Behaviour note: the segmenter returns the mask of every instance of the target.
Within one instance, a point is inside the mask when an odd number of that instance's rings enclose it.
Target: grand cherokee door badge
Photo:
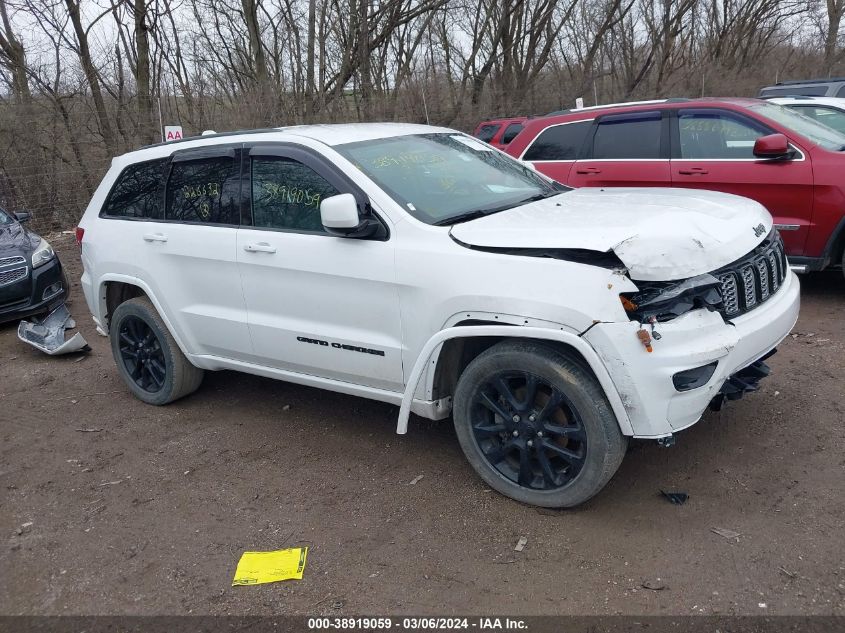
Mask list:
[[[385,351],[358,346],[326,341],[324,340],[298,336],[297,339],[299,342],[312,344],[339,349],[358,352],[368,354],[379,356],[385,356]]]

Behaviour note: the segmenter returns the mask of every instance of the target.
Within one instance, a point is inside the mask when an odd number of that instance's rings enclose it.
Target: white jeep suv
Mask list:
[[[753,390],[768,370],[762,361],[795,325],[799,307],[799,283],[788,266],[770,215],[757,202],[717,192],[670,189],[567,189],[477,139],[449,129],[403,123],[297,127],[209,136],[149,147],[116,158],[85,212],[77,233],[82,248],[84,295],[100,331],[109,335],[118,370],[132,392],[147,403],[163,405],[198,389],[204,370],[232,369],[400,405],[397,432],[406,433],[410,412],[435,420],[453,416],[457,437],[471,465],[491,487],[519,501],[550,507],[575,506],[596,494],[619,468],[629,436],[671,442],[673,434],[697,422],[705,409]]]

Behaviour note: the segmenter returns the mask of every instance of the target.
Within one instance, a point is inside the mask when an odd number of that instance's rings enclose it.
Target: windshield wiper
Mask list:
[[[535,195],[520,201],[513,206],[519,206],[544,199],[545,199],[559,195],[564,191],[553,190],[551,191]]]
[[[495,210],[476,210],[466,213],[457,214],[446,218],[433,223],[434,226],[446,226],[476,219],[496,212]]]
[[[557,191],[551,191],[544,193],[535,195],[517,202],[485,209],[479,209],[445,218],[434,223],[435,226],[443,226],[455,224],[473,220],[527,204],[558,195],[563,192]]]

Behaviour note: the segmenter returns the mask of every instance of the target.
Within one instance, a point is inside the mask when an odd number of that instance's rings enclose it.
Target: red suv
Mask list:
[[[720,190],[758,200],[770,211],[781,234],[791,263],[799,270],[818,270],[843,263],[845,242],[845,135],[786,108],[758,99],[675,99],[663,101],[566,111],[528,121],[523,131],[505,150],[561,183],[576,187],[666,186]]]
[[[478,124],[473,134],[477,138],[488,143],[501,150],[505,150],[507,147],[523,129],[528,117],[511,117],[507,118],[484,121]]]

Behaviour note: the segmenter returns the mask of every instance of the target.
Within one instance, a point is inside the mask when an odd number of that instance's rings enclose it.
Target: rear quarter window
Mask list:
[[[168,160],[166,158],[132,164],[127,167],[120,173],[101,210],[101,216],[121,218],[138,218],[161,219],[163,215],[163,190],[162,185]]]
[[[542,131],[522,156],[523,160],[536,162],[562,160],[576,160],[580,149],[592,124],[592,120],[550,126]]]

